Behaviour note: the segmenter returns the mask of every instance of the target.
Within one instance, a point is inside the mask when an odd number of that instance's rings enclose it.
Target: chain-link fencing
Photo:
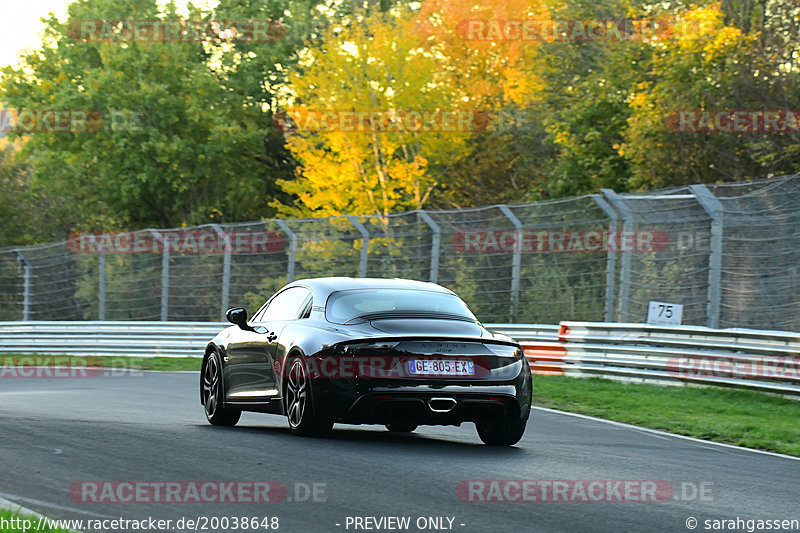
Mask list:
[[[744,183],[689,186],[654,192],[619,194],[612,191],[561,200],[454,210],[418,211],[382,216],[347,216],[317,219],[278,220],[108,234],[78,235],[66,242],[0,250],[0,320],[220,320],[227,306],[243,305],[252,311],[289,280],[318,276],[395,277],[434,281],[459,293],[483,322],[556,323],[562,320],[644,322],[650,300],[683,304],[683,324],[800,331],[800,175]]]

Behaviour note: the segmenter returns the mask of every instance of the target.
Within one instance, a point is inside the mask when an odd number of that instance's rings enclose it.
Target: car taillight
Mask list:
[[[399,343],[399,341],[394,342],[379,342],[369,343],[347,344],[342,346],[342,353],[353,356],[376,355],[382,355],[392,351]]]
[[[515,346],[505,345],[486,344],[485,346],[491,351],[494,355],[502,357],[519,357],[523,355],[523,353],[521,349]]]

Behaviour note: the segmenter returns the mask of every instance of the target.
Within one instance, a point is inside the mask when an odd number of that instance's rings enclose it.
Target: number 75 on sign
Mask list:
[[[679,325],[681,324],[683,305],[679,304],[653,301],[649,301],[647,323],[654,324],[662,324]]]

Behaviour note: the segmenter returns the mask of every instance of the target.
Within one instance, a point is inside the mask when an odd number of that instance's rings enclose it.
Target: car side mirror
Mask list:
[[[247,322],[247,312],[245,308],[242,307],[230,308],[226,313],[226,319],[233,324],[238,326],[240,329],[247,330],[251,329]]]

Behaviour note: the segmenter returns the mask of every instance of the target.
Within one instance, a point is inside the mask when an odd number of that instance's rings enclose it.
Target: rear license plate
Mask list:
[[[409,369],[411,374],[422,375],[475,375],[474,362],[470,361],[448,360],[409,360]]]

